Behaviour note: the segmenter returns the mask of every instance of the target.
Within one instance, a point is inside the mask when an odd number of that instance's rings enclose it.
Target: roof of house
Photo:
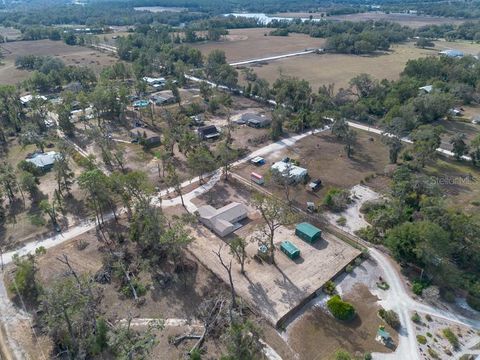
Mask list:
[[[152,138],[159,137],[159,134],[147,128],[140,127],[136,127],[132,129],[131,128],[130,133],[135,136],[139,136],[143,137],[147,139]]]
[[[310,223],[304,222],[302,223],[297,224],[296,228],[299,232],[300,231],[308,236],[313,238],[314,237],[319,233],[322,231]]]
[[[431,85],[425,85],[427,86],[419,87],[419,90],[423,90],[428,93],[429,93],[433,90],[433,86]]]
[[[201,127],[200,127],[196,130],[204,136],[210,135],[219,134],[219,132],[218,128],[214,125],[209,125]]]
[[[42,95],[38,95],[34,96],[30,94],[20,97],[20,102],[25,105],[26,104],[30,102],[34,98],[41,99],[45,101],[47,101],[47,99],[46,97]]]
[[[56,160],[58,156],[58,154],[54,151],[49,151],[51,152],[41,153],[36,153],[31,157],[26,159],[26,161],[31,163],[40,168],[51,166],[53,165]]]
[[[163,77],[159,77],[157,78],[145,76],[145,77],[142,78],[144,81],[151,85],[154,84],[163,83],[167,80]]]
[[[198,208],[198,213],[201,218],[210,222],[215,232],[222,234],[228,229],[233,227],[232,223],[238,219],[247,217],[247,209],[245,205],[237,202],[233,202],[221,208],[216,209],[209,205],[205,205]]]
[[[295,178],[302,177],[306,176],[308,174],[308,170],[304,168],[297,166],[293,164],[282,161],[281,161],[274,163],[271,167],[271,169],[279,172],[283,176],[287,176],[287,175],[291,178]]]

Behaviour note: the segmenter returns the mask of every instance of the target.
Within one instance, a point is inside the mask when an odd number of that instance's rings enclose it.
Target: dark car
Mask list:
[[[309,189],[312,191],[316,191],[320,189],[322,185],[322,181],[319,179],[313,179],[308,185]]]

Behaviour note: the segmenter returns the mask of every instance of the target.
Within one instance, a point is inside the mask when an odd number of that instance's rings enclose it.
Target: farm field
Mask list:
[[[4,57],[3,61],[4,65],[0,66],[0,82],[4,84],[16,84],[28,78],[30,74],[28,71],[16,69],[14,62],[17,56],[28,55],[35,55],[52,56],[60,59],[64,61],[66,65],[88,66],[98,73],[105,67],[111,65],[117,61],[113,56],[85,47],[77,46],[70,46],[60,41],[41,40],[35,41],[20,41],[2,44],[0,47]]]
[[[458,42],[436,41],[433,49],[420,49],[415,47],[413,42],[391,46],[391,51],[385,54],[373,56],[361,56],[342,54],[324,54],[320,55],[312,54],[272,61],[265,65],[255,64],[249,66],[262,78],[272,83],[278,78],[280,74],[287,76],[293,76],[307,80],[315,90],[322,85],[336,84],[336,89],[348,87],[349,80],[360,73],[367,73],[378,79],[384,79],[393,80],[398,79],[408,60],[435,55],[441,50],[452,49],[457,49],[469,54],[476,55],[480,50],[480,45],[467,42]]]
[[[202,51],[205,55],[213,50],[218,49],[224,50],[228,61],[233,62],[285,54],[292,52],[302,51],[307,48],[322,48],[325,44],[325,40],[320,38],[313,38],[303,34],[291,34],[287,37],[269,36],[264,36],[274,29],[264,28],[254,28],[250,29],[237,29],[229,30],[229,33],[224,40],[216,42],[209,42],[194,44],[191,46]]]
[[[361,56],[342,54],[312,54],[278,60],[270,62],[266,65],[261,65],[255,64],[251,66],[259,77],[263,78],[272,83],[278,78],[280,74],[287,76],[293,76],[307,80],[316,91],[320,86],[332,83],[336,84],[336,89],[348,87],[349,80],[360,73],[368,73],[378,79],[385,79],[394,80],[398,78],[405,65],[408,60],[436,54],[438,50],[420,49],[414,47],[413,43],[392,46],[392,51],[384,55],[370,56]]]

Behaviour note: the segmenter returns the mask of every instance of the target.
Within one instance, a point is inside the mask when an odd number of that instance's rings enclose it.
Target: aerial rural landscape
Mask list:
[[[0,360],[55,359],[384,360],[480,359],[480,1],[324,0],[234,0],[4,0],[0,5]]]

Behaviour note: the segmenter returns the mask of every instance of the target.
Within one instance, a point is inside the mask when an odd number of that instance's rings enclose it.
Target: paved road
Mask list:
[[[245,65],[255,63],[269,61],[281,59],[298,56],[315,53],[314,52],[318,50],[303,50],[305,51],[291,53],[280,55],[267,57],[248,60],[231,63],[228,65],[233,66]]]

